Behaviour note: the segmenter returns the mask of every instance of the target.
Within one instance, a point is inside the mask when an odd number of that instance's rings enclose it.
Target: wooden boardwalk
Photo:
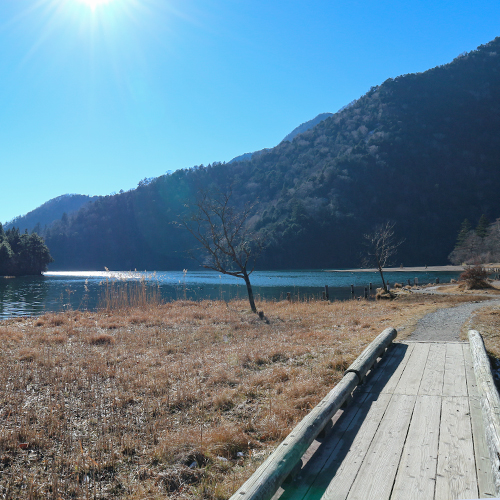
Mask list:
[[[300,473],[292,480],[283,484],[273,498],[283,500],[435,500],[495,498],[489,453],[485,443],[482,415],[471,358],[469,343],[438,343],[403,342],[392,344],[380,365],[355,392],[352,403],[342,412],[338,412],[332,432],[326,437],[313,443],[303,459],[304,465]]]

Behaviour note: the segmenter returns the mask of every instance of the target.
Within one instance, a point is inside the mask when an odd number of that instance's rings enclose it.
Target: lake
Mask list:
[[[49,272],[37,277],[0,278],[0,319],[18,316],[39,315],[49,311],[60,311],[70,309],[96,309],[105,292],[111,286],[118,287],[129,284],[145,283],[147,288],[155,291],[166,301],[186,298],[192,300],[246,298],[246,288],[243,280],[205,270],[191,271],[185,272],[179,271],[150,273],[144,272],[100,271]],[[294,298],[303,299],[321,296],[325,286],[329,286],[330,300],[344,300],[352,298],[350,285],[354,285],[355,296],[362,296],[369,283],[373,284],[372,294],[381,284],[380,275],[376,272],[328,272],[320,270],[306,270],[304,271],[260,271],[252,273],[251,280],[256,298],[283,300],[289,292]],[[385,275],[392,285],[397,282],[406,284],[408,279],[418,278],[419,284],[432,283],[439,277],[441,284],[459,276],[459,272],[428,272],[392,272]]]

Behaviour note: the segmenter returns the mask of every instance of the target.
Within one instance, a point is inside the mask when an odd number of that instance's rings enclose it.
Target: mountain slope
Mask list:
[[[98,198],[84,195],[72,194],[66,194],[50,200],[23,216],[19,216],[5,224],[5,230],[16,226],[22,233],[26,229],[30,232],[35,228],[42,228],[61,218],[64,213],[69,214],[80,209],[84,205]]]
[[[291,142],[296,136],[312,128],[322,121],[330,116],[333,116],[332,113],[323,113],[318,115],[313,119],[301,124],[297,127],[282,140]],[[240,161],[247,161],[265,152],[270,151],[269,147],[264,149],[250,153],[245,153],[234,158],[227,163],[232,163]]]
[[[181,269],[192,265],[183,252],[195,245],[189,236],[173,223],[195,197],[198,190],[232,185],[235,201],[240,204],[259,198],[258,214],[251,220],[256,230],[261,231],[269,245],[260,262],[262,268],[350,267],[359,265],[363,254],[363,234],[385,220],[395,221],[398,236],[406,238],[397,259],[405,265],[445,264],[463,218],[477,220],[483,212],[491,221],[500,215],[500,75],[500,43],[498,39],[450,63],[419,74],[410,74],[387,80],[347,107],[293,139],[254,156],[250,160],[179,171],[159,178],[133,191],[98,200],[77,212],[65,226],[58,222],[48,231],[47,242],[58,267],[98,267],[156,269]]]
[[[289,134],[282,140],[285,141],[291,142],[296,136],[309,130],[325,119],[334,115],[331,113],[323,113],[318,115],[313,119],[301,124],[297,127]]]

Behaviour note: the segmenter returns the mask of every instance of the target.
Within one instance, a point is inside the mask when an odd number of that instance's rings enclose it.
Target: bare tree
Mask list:
[[[368,249],[368,255],[364,262],[369,266],[375,266],[379,271],[382,280],[384,291],[388,292],[383,272],[383,268],[390,264],[391,259],[396,255],[398,247],[403,243],[404,239],[400,240],[395,240],[394,235],[394,231],[395,223],[387,222],[378,226],[377,226],[373,232],[365,235],[364,236]]]
[[[213,195],[203,191],[199,196],[193,213],[183,220],[183,224],[192,235],[197,239],[205,253],[206,257],[201,263],[205,268],[214,270],[221,273],[243,279],[246,285],[250,306],[253,312],[257,313],[250,279],[250,275],[254,270],[255,262],[261,252],[263,247],[258,237],[248,226],[248,220],[257,202],[245,205],[242,209],[235,208],[231,202],[232,190],[224,192],[217,192]]]

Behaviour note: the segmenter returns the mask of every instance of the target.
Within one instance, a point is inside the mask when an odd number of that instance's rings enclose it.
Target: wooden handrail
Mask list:
[[[393,328],[387,328],[374,340],[352,364],[346,371],[345,374],[352,372],[358,376],[360,384],[368,372],[376,360],[384,351],[389,344],[397,337],[397,331]]]
[[[246,482],[233,495],[230,500],[269,500],[294,468],[314,440],[335,414],[350,395],[355,388],[363,379],[367,372],[373,365],[397,335],[396,329],[388,328],[381,333],[363,352],[349,368],[342,379],[318,405],[304,418]]]
[[[493,472],[495,487],[497,496],[500,496],[500,400],[498,392],[495,385],[488,356],[481,335],[475,330],[469,330],[468,335],[477,386],[480,396],[487,445],[489,449]]]

